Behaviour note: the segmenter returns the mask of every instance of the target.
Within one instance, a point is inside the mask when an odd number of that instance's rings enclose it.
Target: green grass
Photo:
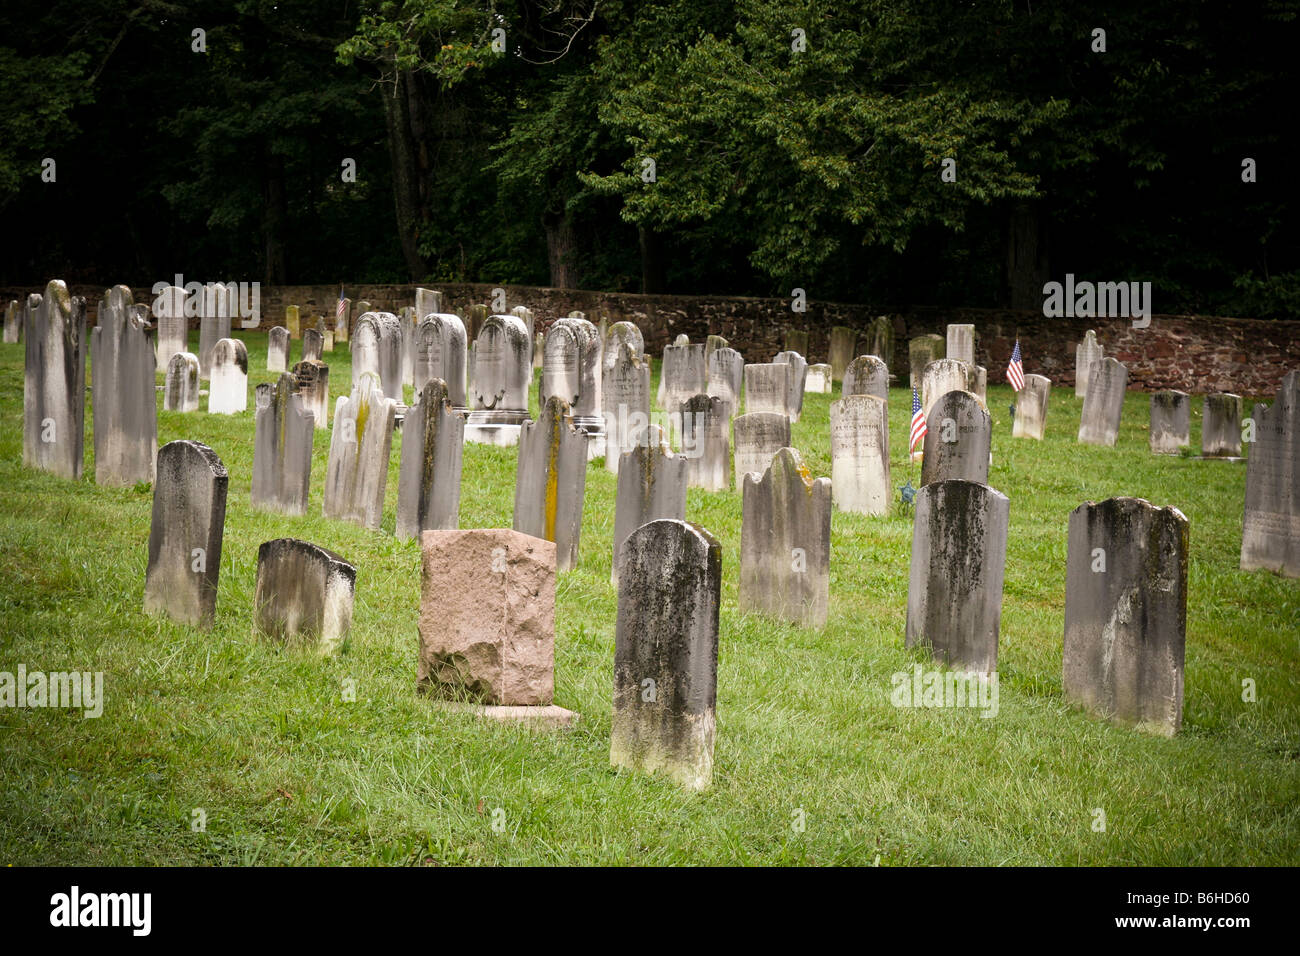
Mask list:
[[[1131,393],[1116,449],[1075,444],[1081,402],[1068,387],[1052,392],[1045,442],[1010,439],[1009,388],[989,388],[995,435],[991,484],[1012,499],[999,661],[1000,715],[989,721],[973,710],[899,710],[889,705],[890,677],[923,659],[903,648],[911,519],[833,515],[830,623],[818,632],[737,613],[740,494],[689,492],[688,517],[713,531],[724,547],[715,777],[711,790],[689,795],[663,779],[611,770],[608,757],[616,596],[609,584],[615,481],[596,463],[589,469],[580,567],[558,580],[555,701],[583,715],[573,733],[536,733],[439,711],[415,694],[419,548],[393,538],[400,438],[395,438],[382,534],[320,517],[329,433],[318,430],[309,516],[289,519],[249,508],[254,416],[159,413],[159,442],[191,437],[212,445],[228,467],[230,480],[216,625],[209,633],[143,615],[141,609],[151,492],[94,485],[88,410],[86,479],[73,484],[21,467],[22,346],[0,346],[0,670],[103,670],[108,701],[99,720],[62,710],[0,710],[0,863],[27,864],[838,864],[1300,864],[1300,582],[1237,570],[1245,466],[1148,454],[1146,394]],[[1067,706],[1060,695],[1067,514],[1080,503],[1125,493],[1180,507],[1191,522],[1184,731],[1174,740],[1114,727]],[[283,651],[250,631],[257,545],[281,535],[304,538],[337,551],[359,566],[351,642],[334,659]],[[515,450],[466,446],[460,526],[510,527]],[[793,439],[815,474],[829,476],[828,396],[808,396]],[[905,480],[910,397],[895,389],[889,412],[895,487]],[[351,380],[346,350],[328,353],[334,400]],[[247,335],[254,382],[265,381],[266,336]],[[1242,702],[1242,679],[1257,682],[1258,702]],[[1106,832],[1093,831],[1093,808],[1105,810]],[[192,830],[193,810],[206,813],[206,830]],[[356,702],[343,700],[347,680],[355,681]]]

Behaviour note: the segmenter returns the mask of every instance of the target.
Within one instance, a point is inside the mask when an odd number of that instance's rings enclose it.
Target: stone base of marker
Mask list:
[[[808,365],[805,381],[805,393],[829,394],[833,392],[831,366],[827,364]]]
[[[526,413],[519,416],[520,420],[516,423],[506,423],[489,421],[491,414],[476,411],[469,414],[464,430],[464,440],[468,442],[505,447],[518,446],[522,427],[522,422],[527,419]]]
[[[429,704],[436,709],[459,713],[467,713],[481,718],[506,723],[516,723],[531,729],[548,730],[572,730],[580,720],[580,714],[554,704],[541,706],[486,705],[457,701],[433,701]]]
[[[259,547],[254,609],[254,630],[293,647],[315,646],[321,653],[332,653],[342,644],[350,628],[353,609],[356,567],[340,556],[320,546],[296,539],[284,538],[265,542]]]

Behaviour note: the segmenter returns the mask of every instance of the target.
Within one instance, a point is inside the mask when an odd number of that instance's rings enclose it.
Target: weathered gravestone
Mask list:
[[[415,537],[422,531],[456,529],[458,525],[463,453],[464,418],[451,403],[446,385],[441,379],[433,378],[426,382],[407,415],[403,428],[396,524],[396,536],[400,541]]]
[[[1101,361],[1104,357],[1104,348],[1097,342],[1095,330],[1089,329],[1085,334],[1084,340],[1076,346],[1075,393],[1076,397],[1086,397],[1092,368],[1094,364]]]
[[[1124,497],[1082,504],[1069,518],[1062,690],[1067,698],[1106,718],[1166,735],[1174,735],[1181,725],[1188,565],[1188,521],[1176,507],[1158,508],[1141,499]]]
[[[891,498],[888,423],[888,411],[884,401],[874,395],[850,394],[830,405],[830,423],[832,466],[832,491],[834,504],[842,511],[871,515],[888,515]]]
[[[557,543],[557,570],[568,571],[577,566],[586,478],[587,435],[573,423],[567,404],[560,397],[552,396],[544,405],[538,420],[524,422],[520,436],[513,526],[514,530]]]
[[[787,391],[784,411],[793,423],[797,422],[801,416],[805,381],[808,365],[801,354],[790,351],[784,351],[774,356],[773,363],[789,365],[791,370],[787,378]]]
[[[946,336],[945,357],[964,362],[970,365],[975,365],[975,335],[974,326],[970,324],[949,324],[946,328]]]
[[[419,693],[439,700],[475,706],[481,716],[565,727],[576,721],[577,715],[553,704],[556,561],[556,544],[507,529],[427,530],[421,534],[422,569],[417,686]]]
[[[278,326],[270,329],[268,336],[268,348],[267,371],[276,372],[288,372],[290,345],[289,334],[286,328]]]
[[[619,346],[620,354],[612,364],[606,367],[602,392],[605,419],[604,458],[606,471],[617,474],[622,454],[634,448],[639,434],[650,422],[650,365],[641,354],[635,352],[631,343],[624,341]]]
[[[952,391],[943,395],[934,403],[927,418],[927,431],[924,438],[921,484],[926,485],[951,479],[961,479],[982,484],[987,484],[991,449],[991,416],[975,395],[965,391]]]
[[[1180,448],[1190,446],[1190,396],[1185,392],[1174,390],[1164,390],[1152,393],[1150,401],[1150,418],[1149,441],[1150,449],[1153,454],[1178,454]]]
[[[528,417],[528,391],[533,379],[526,328],[521,320],[514,316],[492,315],[485,320],[475,342],[472,364],[471,391],[472,407],[465,430],[465,440],[509,447],[518,443],[522,424]]]
[[[291,647],[302,648],[315,646],[321,653],[332,653],[343,643],[349,630],[353,611],[356,568],[344,558],[320,546],[296,539],[284,538],[265,542],[259,547],[255,599],[255,630]]]
[[[688,486],[713,491],[729,490],[731,486],[731,460],[729,436],[731,417],[730,407],[724,399],[699,393],[679,405],[681,447],[687,459]]]
[[[444,296],[440,291],[418,288],[415,291],[415,324],[417,325],[430,315],[443,312]]]
[[[841,326],[832,327],[830,335],[829,352],[829,363],[832,368],[832,379],[842,381],[845,372],[849,364],[857,354],[856,347],[858,335],[857,330]]]
[[[315,428],[324,429],[328,428],[329,393],[329,367],[318,360],[305,360],[295,365],[292,371],[296,389],[303,401],[304,407],[312,413]]]
[[[945,357],[945,337],[932,333],[912,338],[909,342],[910,387],[919,391],[922,389],[924,373],[929,364]]]
[[[534,334],[533,343],[533,360],[532,365],[534,369],[541,369],[544,365],[544,352],[545,336],[540,331]]]
[[[906,626],[906,647],[926,646],[935,659],[951,667],[986,673],[996,670],[1009,514],[1009,498],[984,484],[955,479],[924,485],[916,495]]]
[[[217,596],[229,475],[213,449],[197,441],[180,440],[167,443],[158,451],[144,595],[145,613],[161,613],[181,622],[207,628],[213,624]]]
[[[443,380],[450,401],[458,411],[467,412],[466,381],[467,342],[463,323],[458,316],[448,313],[429,313],[424,316],[416,332],[414,367],[414,388],[418,395],[429,381],[436,379]]]
[[[246,347],[242,341],[226,337],[215,344],[211,356],[208,412],[212,413],[229,414],[246,411],[247,407],[247,396],[248,360]]]
[[[797,352],[805,356],[809,355],[809,336],[806,330],[788,328],[784,330],[783,346],[784,350]]]
[[[711,784],[713,764],[721,571],[721,544],[702,527],[682,521],[666,519],[649,522],[631,533],[621,548],[622,575],[619,588],[615,643],[615,664],[610,758],[612,766],[652,773],[661,772],[687,789],[700,790]]]
[[[1045,433],[1045,420],[1051,388],[1051,380],[1041,375],[1031,374],[1025,376],[1025,386],[1016,394],[1015,415],[1012,436],[1042,440]]]
[[[606,373],[611,369],[620,352],[621,347],[626,343],[636,356],[645,356],[645,350],[643,334],[637,325],[628,321],[619,321],[610,326],[605,335],[602,352],[602,360],[603,368]]]
[[[1202,457],[1238,458],[1241,454],[1241,423],[1243,404],[1241,396],[1230,393],[1213,393],[1205,396],[1203,406],[1202,433]]]
[[[328,517],[345,520],[373,530],[381,526],[393,435],[396,403],[384,396],[373,377],[368,376],[346,397],[340,397],[336,403],[323,498],[323,514]]]
[[[603,453],[605,439],[600,386],[602,371],[599,332],[593,324],[584,319],[571,317],[558,319],[547,332],[542,379],[539,385],[539,406],[552,396],[560,397],[568,404],[575,424],[589,435],[588,453],[591,458]]]
[[[155,297],[151,310],[156,320],[156,350],[157,368],[166,370],[173,355],[188,352],[188,320],[185,303],[186,298],[184,289],[172,286],[162,288]]]
[[[323,361],[324,338],[321,332],[316,329],[308,328],[302,334],[301,361],[312,360]]]
[[[833,389],[831,367],[826,364],[813,364],[808,367],[805,382],[805,391],[809,393],[826,394],[832,394]]]
[[[467,307],[463,319],[466,330],[467,340],[474,347],[473,343],[477,343],[481,331],[489,316],[488,307],[484,304],[477,304]]]
[[[887,368],[892,366],[894,358],[894,330],[892,321],[887,316],[881,315],[872,320],[859,340],[865,349],[865,354],[877,356],[881,359]]]
[[[742,480],[743,490],[740,580],[738,605],[741,613],[764,613],[807,627],[823,627],[828,616],[831,512],[831,479],[812,478],[795,449],[783,446],[773,458],[770,466],[762,475],[746,474]]]
[[[639,433],[637,445],[623,454],[618,474],[614,528],[613,556],[610,582],[617,587],[620,574],[619,559],[621,545],[638,527],[651,521],[662,519],[684,520],[687,488],[687,458],[673,453],[660,426],[649,425]]]
[[[875,355],[863,355],[854,359],[846,369],[842,383],[841,398],[858,394],[871,395],[888,402],[889,372],[885,362]]]
[[[689,345],[690,343],[689,337],[684,333],[679,333],[675,338],[673,343],[675,346],[682,347]]]
[[[674,409],[692,396],[707,391],[708,378],[704,344],[681,344],[664,347],[657,401],[660,407],[666,410]]]
[[[202,310],[200,316],[199,359],[201,380],[210,380],[211,358],[213,349],[219,340],[230,338],[236,291],[221,283],[209,283],[204,288],[202,294]]]
[[[975,386],[973,392],[977,397],[981,403],[987,405],[987,370],[984,366],[974,365]]]
[[[23,311],[17,300],[10,300],[6,306],[4,317],[3,340],[4,344],[13,344],[21,341],[23,333]]]
[[[743,386],[745,364],[742,354],[729,347],[716,349],[709,358],[706,394],[723,399],[732,411],[740,408],[741,390]]]
[[[285,311],[285,326],[289,332],[290,338],[296,340],[301,338],[301,325],[300,308],[296,305],[288,305]]]
[[[167,411],[190,412],[199,410],[200,371],[198,358],[190,352],[174,353],[168,364],[165,376],[163,409]]]
[[[1106,358],[1094,363],[1090,368],[1088,390],[1084,400],[1077,442],[1109,446],[1115,445],[1122,416],[1123,405],[1127,384],[1127,368],[1113,358]]]
[[[398,317],[400,336],[400,357],[401,379],[403,385],[413,386],[414,375],[415,338],[418,325],[415,307],[406,307],[401,309]],[[398,395],[397,401],[401,400],[402,396]]]
[[[1291,370],[1283,379],[1272,406],[1256,405],[1253,412],[1255,436],[1247,462],[1244,520],[1240,564],[1242,570],[1266,569],[1290,578],[1300,578],[1300,371]]]
[[[94,386],[92,396],[96,482],[102,485],[128,486],[153,480],[157,450],[155,371],[156,355],[148,334],[148,311],[145,305],[134,305],[130,288],[120,285],[107,290],[99,307],[98,324],[91,334],[91,366]]]
[[[400,321],[394,314],[383,312],[367,312],[358,319],[351,342],[352,364],[352,387],[358,386],[364,373],[370,372],[378,377],[385,396],[400,403],[403,399],[402,354],[402,333]]]
[[[963,391],[973,393],[976,386],[973,366],[950,358],[944,358],[929,363],[923,372],[921,393],[922,407],[927,418],[932,407],[941,396],[953,391]]]
[[[275,385],[257,385],[256,396],[254,456],[251,500],[252,506],[288,514],[305,514],[310,482],[312,449],[314,438],[314,416],[295,389],[294,378],[283,373]]]
[[[535,317],[532,310],[523,306],[516,306],[510,310],[510,314],[514,315],[524,323],[527,334],[527,339],[531,347],[534,340],[535,330]],[[604,318],[599,331],[598,341],[603,348],[604,334]],[[580,312],[571,312],[569,318],[585,320],[585,314]]]
[[[747,474],[761,475],[768,469],[775,454],[782,448],[790,446],[790,421],[784,414],[770,413],[754,413],[738,416],[734,420],[734,471],[737,483],[743,482],[743,476]]]
[[[787,417],[787,406],[792,366],[785,363],[774,363],[754,364],[750,363],[744,366],[744,405],[746,414],[772,413]]]

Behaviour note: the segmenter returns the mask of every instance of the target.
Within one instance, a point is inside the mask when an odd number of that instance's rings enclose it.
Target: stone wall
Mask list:
[[[1046,375],[1058,388],[1074,385],[1074,347],[1089,327],[1094,329],[1106,352],[1128,366],[1130,387],[1149,390],[1175,388],[1190,392],[1233,391],[1249,396],[1272,396],[1286,370],[1300,367],[1300,322],[1195,316],[1154,315],[1147,329],[1132,328],[1131,320],[1047,318],[1036,312],[972,309],[948,310],[918,307],[891,314],[896,338],[895,373],[906,364],[906,339],[930,332],[943,334],[948,322],[975,325],[977,361],[988,368],[990,383],[1002,383],[1015,339],[1019,337],[1026,372]],[[830,328],[839,325],[863,329],[880,311],[868,305],[809,301],[806,313],[791,313],[789,300],[736,297],[641,295],[505,285],[507,308],[523,304],[534,311],[539,329],[577,309],[594,321],[633,321],[642,329],[648,349],[656,355],[681,332],[698,342],[709,334],[721,334],[750,361],[767,362],[783,348],[784,329],[792,327],[809,331],[810,361],[827,362]],[[339,287],[323,286],[263,286],[260,291],[264,330],[281,321],[286,304],[302,306],[304,325],[311,314],[333,314]],[[366,300],[376,309],[395,312],[414,303],[414,285],[353,285],[345,289],[354,302]],[[443,291],[449,311],[463,313],[468,305],[491,302],[494,286],[486,284],[445,283],[428,286]],[[94,323],[103,287],[76,286],[70,291],[87,297],[89,322]],[[0,288],[0,299],[7,301],[40,289]],[[151,284],[134,286],[137,301],[149,302]]]

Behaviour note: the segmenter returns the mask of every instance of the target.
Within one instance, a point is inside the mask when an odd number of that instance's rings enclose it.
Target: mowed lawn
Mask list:
[[[266,335],[240,333],[250,347],[250,411],[233,417],[159,412],[159,443],[187,437],[211,444],[230,472],[216,627],[207,633],[141,613],[152,492],[95,485],[90,409],[86,410],[86,476],[76,484],[22,468],[23,346],[0,345],[0,670],[104,671],[106,704],[98,720],[67,710],[0,709],[0,864],[1024,864],[1300,864],[1300,581],[1238,571],[1245,465],[1151,456],[1147,447],[1148,395],[1130,392],[1117,448],[1076,444],[1081,401],[1069,386],[1052,391],[1045,442],[1011,439],[1010,388],[989,387],[995,446],[990,482],[1012,500],[999,658],[1000,712],[991,720],[972,710],[895,709],[890,676],[926,659],[903,648],[911,518],[899,508],[886,519],[833,515],[830,620],[820,632],[737,613],[741,494],[689,491],[687,517],[712,531],[724,545],[715,775],[711,790],[692,795],[659,778],[611,770],[608,759],[616,603],[609,581],[615,481],[597,461],[588,470],[580,568],[558,578],[555,702],[583,715],[572,733],[538,733],[439,711],[415,693],[420,549],[393,537],[401,437],[394,439],[383,532],[371,532],[320,516],[329,432],[317,430],[309,515],[295,518],[256,512],[249,505],[254,433],[251,384],[266,381]],[[1066,705],[1061,690],[1067,516],[1080,502],[1130,494],[1179,507],[1191,521],[1184,730],[1172,740],[1112,726]],[[287,535],[335,549],[359,567],[349,644],[335,658],[285,651],[251,632],[257,545]],[[516,450],[466,445],[460,527],[511,526]],[[830,476],[829,395],[808,395],[793,440],[814,474]],[[920,478],[906,462],[910,393],[896,388],[889,397],[893,485]],[[334,398],[351,383],[344,346],[327,355]],[[1199,449],[1200,399],[1194,401],[1192,443]],[[1253,679],[1257,700],[1243,701],[1243,680]]]

